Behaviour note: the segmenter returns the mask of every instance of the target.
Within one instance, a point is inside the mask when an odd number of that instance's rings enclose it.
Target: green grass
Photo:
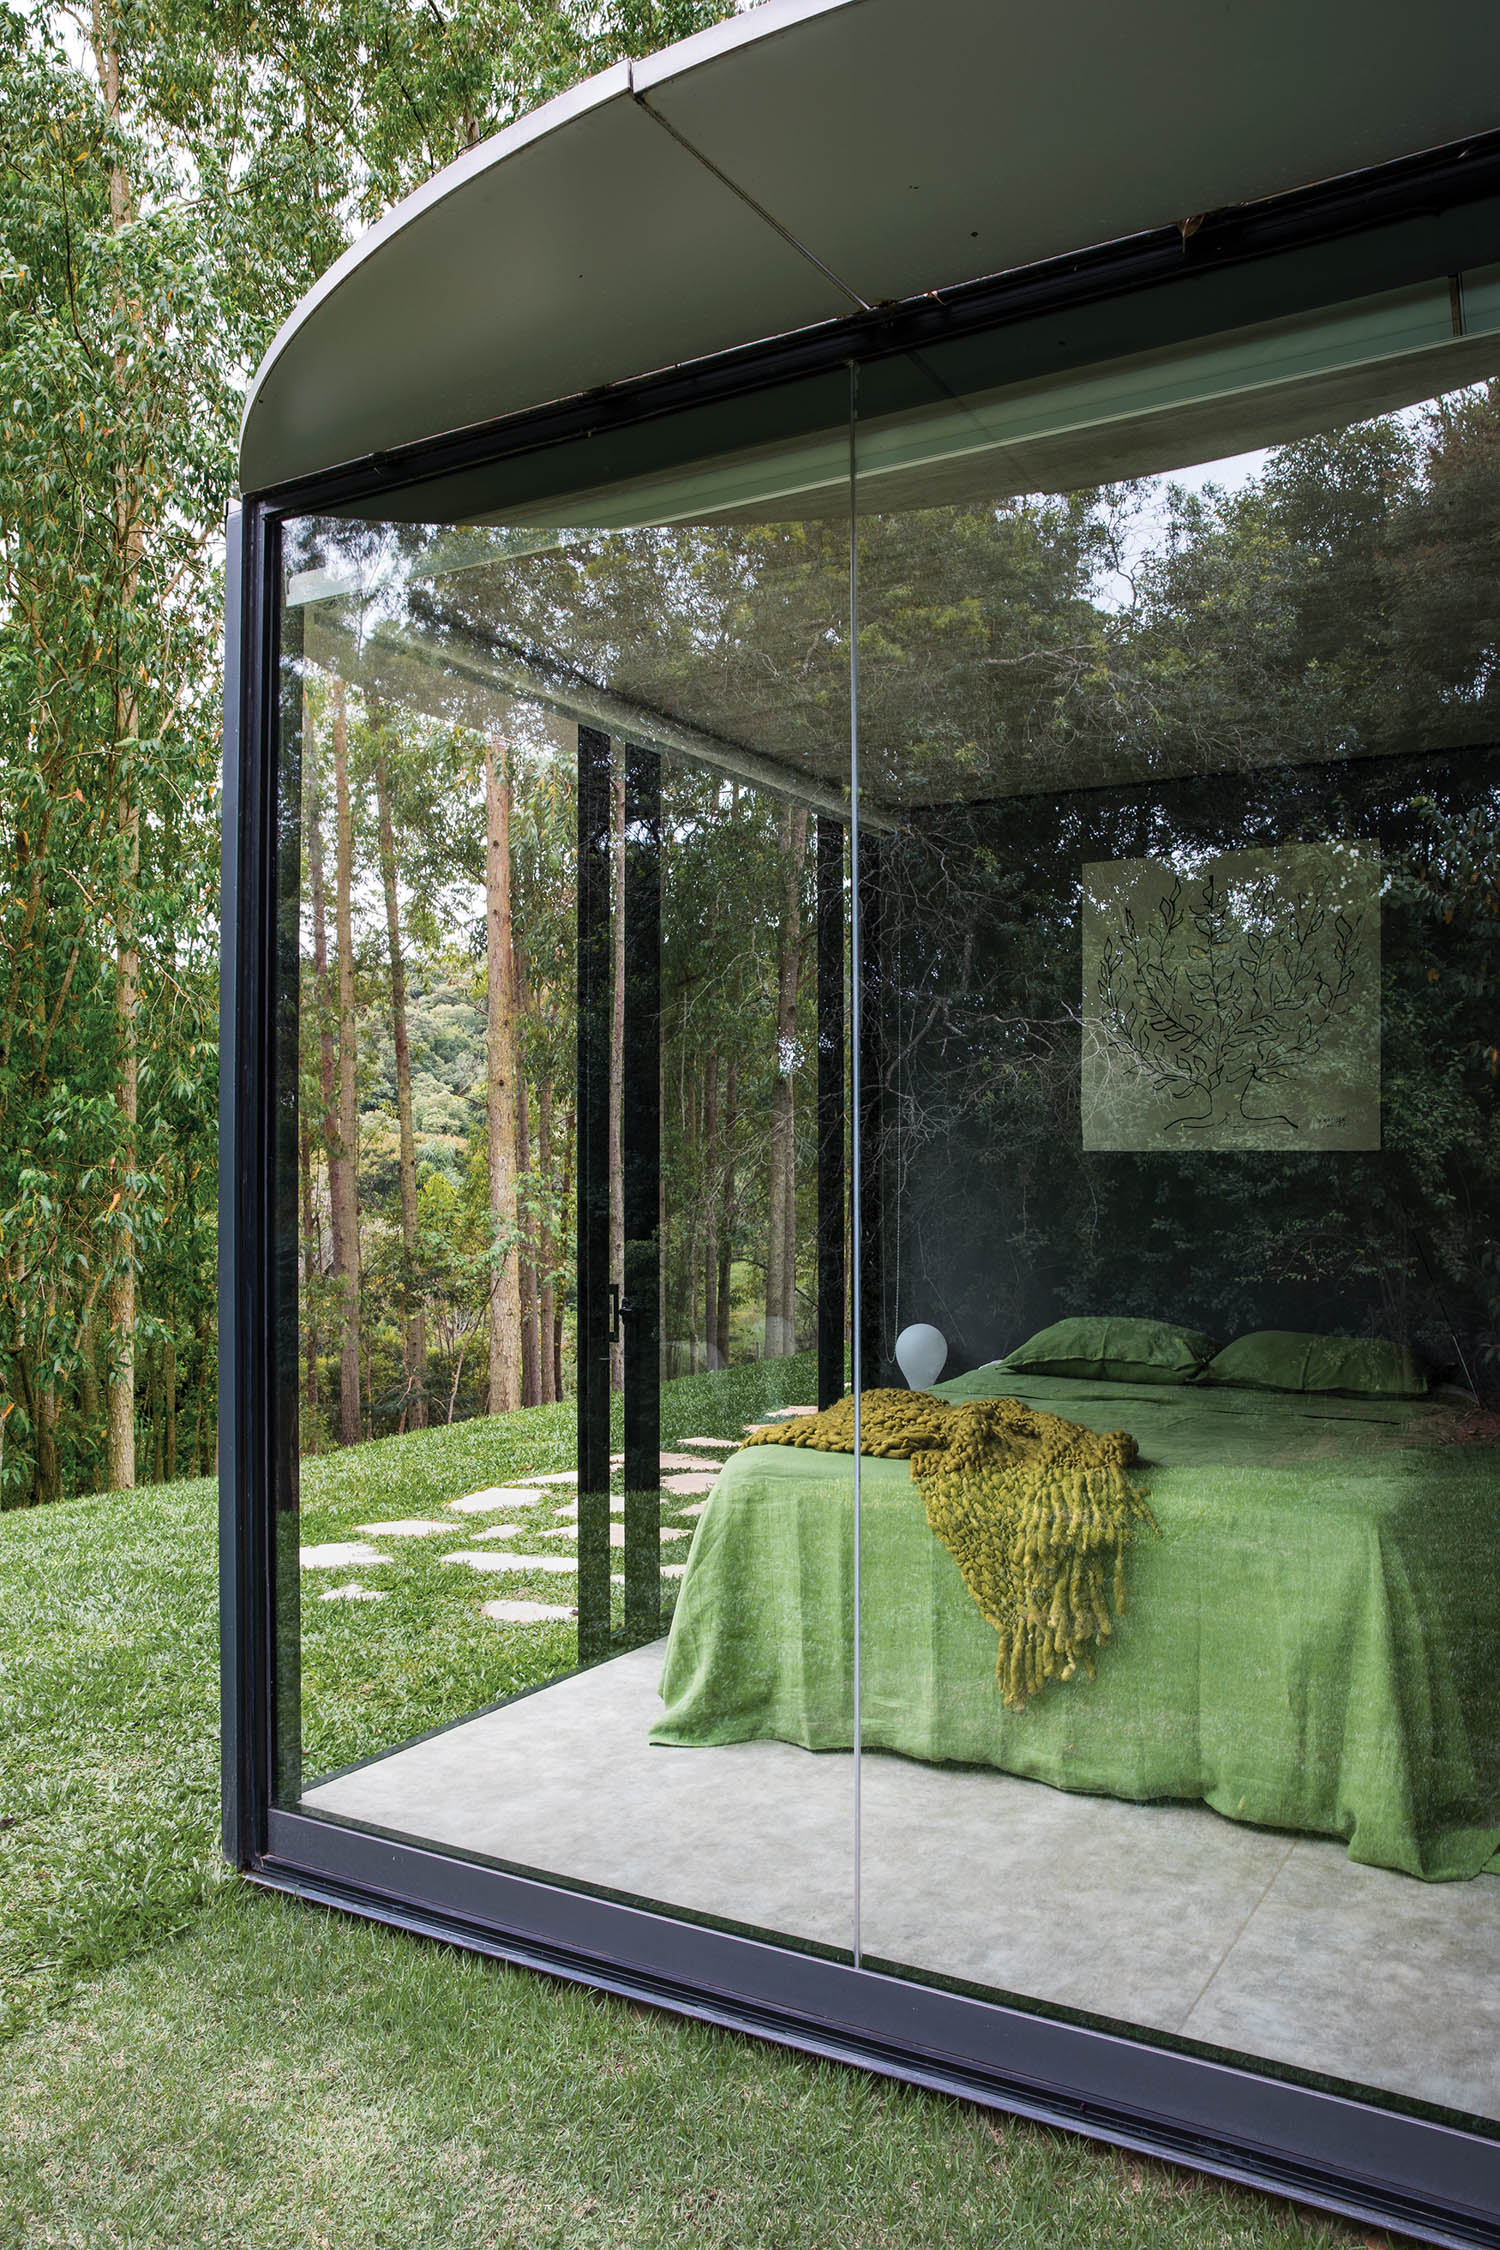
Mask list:
[[[214,1490],[202,1482],[6,1515],[0,1522],[0,2137],[0,2247],[155,2245],[508,2246],[547,2250],[649,2250],[681,2243],[747,2250],[969,2250],[1107,2243],[1153,2250],[1252,2250],[1362,2238],[1282,2205],[542,1980],[256,1893],[218,1862]],[[500,1631],[477,1613],[489,1585],[403,1551],[384,1605],[308,1604],[307,1704],[310,1736],[328,1763],[468,1709],[571,1654],[566,1633]],[[463,1489],[571,1459],[571,1410],[564,1407],[390,1441],[306,1465],[307,1538],[335,1537],[382,1512],[424,1514]],[[721,1432],[807,1390],[807,1364],[787,1362],[666,1387],[663,1440]]]
[[[77,1980],[183,1928],[225,1879],[218,1850],[216,1489],[203,1480],[119,1496],[99,1495],[0,1516],[0,1936],[0,2038],[64,1996]],[[304,1574],[303,1712],[306,1773],[330,1771],[547,1678],[577,1660],[571,1626],[496,1627],[480,1610],[495,1592],[571,1600],[571,1580],[546,1576],[487,1579],[439,1560],[436,1548],[464,1543],[462,1518],[454,1540],[391,1542],[388,1569]],[[571,1402],[371,1443],[302,1464],[302,1535],[308,1544],[351,1537],[357,1524],[395,1514],[436,1516],[463,1491],[573,1463],[576,1416]],[[814,1364],[806,1356],[682,1379],[662,1387],[663,1445],[693,1434],[738,1435],[744,1420],[810,1396]],[[322,1587],[355,1576],[389,1591],[380,1605],[319,1601]],[[555,1520],[553,1509],[523,1511],[538,1522]]]
[[[391,1566],[304,1573],[301,1635],[304,1771],[311,1780],[569,1669],[576,1663],[576,1631],[569,1623],[499,1627],[481,1615],[481,1604],[495,1595],[571,1603],[572,1581],[548,1574],[483,1577],[440,1559],[444,1548],[468,1544],[501,1517],[452,1519],[459,1535],[448,1541],[413,1539],[387,1543]],[[360,1524],[398,1515],[437,1518],[463,1492],[574,1465],[576,1410],[570,1402],[372,1443],[302,1464],[301,1531],[304,1544],[352,1540]],[[816,1360],[803,1355],[679,1379],[661,1386],[662,1448],[695,1434],[739,1438],[745,1423],[779,1405],[816,1399]],[[524,1553],[569,1550],[538,1535],[561,1519],[558,1506],[545,1503],[517,1510],[518,1537],[500,1544]],[[319,1600],[325,1588],[352,1579],[388,1594],[380,1604]],[[663,1496],[662,1526],[692,1526],[670,1494]],[[686,1557],[686,1540],[664,1550],[666,1561]],[[623,1442],[617,1397],[613,1444]],[[663,1607],[669,1609],[676,1583],[665,1581]]]
[[[0,2096],[12,2127],[0,2136],[0,2246],[136,2250],[159,2245],[328,2246],[335,2250],[668,2250],[1079,2250],[1292,2250],[1361,2238],[1266,2200],[902,2089],[300,1907],[240,1892],[203,1916],[192,1934],[103,1978],[65,2019],[0,2054]]]

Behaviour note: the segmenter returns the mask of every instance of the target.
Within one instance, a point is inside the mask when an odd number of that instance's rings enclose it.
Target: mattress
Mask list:
[[[995,1640],[926,1519],[907,1461],[861,1462],[858,1553],[861,1745],[925,1760],[991,1766],[1067,1789],[1137,1800],[1200,1800],[1232,1819],[1344,1839],[1351,1858],[1433,1880],[1474,1876],[1500,1846],[1500,1448],[1472,1441],[1455,1405],[1008,1376],[993,1367],[936,1387],[948,1399],[1009,1395],[1099,1430],[1130,1429],[1159,1533],[1139,1531],[1128,1554],[1126,1611],[1100,1656],[1096,1680],[1054,1681],[1024,1714],[1006,1710],[995,1679]],[[682,1747],[769,1737],[823,1751],[854,1744],[855,1486],[853,1458],[768,1444],[731,1456],[701,1520],[672,1624],[653,1742]]]

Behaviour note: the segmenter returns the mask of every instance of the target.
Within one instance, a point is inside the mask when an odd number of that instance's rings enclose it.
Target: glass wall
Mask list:
[[[821,1359],[842,1388],[846,1326],[842,1049],[849,754],[848,513],[804,516],[796,492],[805,459],[849,465],[847,378],[777,403],[800,436],[727,461],[696,457],[604,485],[597,447],[552,460],[550,491],[510,497],[464,526],[319,518],[292,523],[283,542],[281,764],[295,986],[282,1067],[298,1098],[281,1153],[284,1275],[296,1275],[295,1454],[286,1464],[280,1803],[847,1954],[854,1918],[852,1774],[782,1743],[739,1743],[727,1791],[716,1760],[668,1753],[661,1741],[732,1744],[748,1730],[713,1706],[752,1612],[784,1669],[817,1657],[846,1687],[853,1628],[853,1506],[814,1559],[830,1650],[811,1649],[790,1521],[801,1498],[754,1510],[758,1559],[674,1639],[671,1682],[691,1681],[695,1714],[674,1733],[657,1687],[691,1555],[712,1544],[725,1507],[704,1519],[726,1457],[762,1422],[815,1412]],[[772,1679],[761,1717],[783,1710]]]
[[[1497,584],[1492,564],[1500,427],[1494,343],[1461,343],[1451,389],[1415,341],[1435,290],[1070,376],[958,397],[958,371],[937,353],[866,399],[859,437],[859,764],[880,908],[865,932],[870,1362],[893,1384],[895,1339],[919,1323],[938,1332],[943,1409],[892,1400],[900,1457],[863,1464],[861,1926],[866,1961],[1473,2116],[1500,2119],[1488,1994],[1500,1923],[1500,1485],[1497,1266]]]
[[[289,961],[280,1242],[297,1444],[286,1457],[280,1802],[879,1969],[1500,2125],[1488,1963],[1500,1942],[1500,1028],[1495,1019],[1500,295],[1482,274],[1121,359],[1068,334],[973,339],[627,435],[500,464],[437,520],[306,519],[286,531],[281,738]]]

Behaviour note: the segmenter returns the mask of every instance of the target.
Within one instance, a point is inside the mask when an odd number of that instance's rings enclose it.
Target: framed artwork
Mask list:
[[[1085,1151],[1371,1150],[1380,1146],[1380,858],[1374,843],[1334,841],[1221,853],[1086,863],[1083,869],[1082,1128]]]

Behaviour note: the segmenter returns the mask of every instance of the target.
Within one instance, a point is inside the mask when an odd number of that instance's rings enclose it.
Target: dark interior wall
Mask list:
[[[878,1078],[865,1217],[879,1232],[879,1329],[885,1352],[902,1324],[931,1319],[950,1340],[949,1374],[998,1356],[1047,1323],[1071,1313],[1126,1313],[1183,1321],[1225,1340],[1261,1326],[1382,1335],[1415,1344],[1437,1370],[1493,1395],[1500,1375],[1500,1110],[1497,1106],[1494,845],[1500,822],[1500,752],[1472,749],[1439,755],[1369,759],[931,810],[880,843],[880,953],[865,982],[870,1058]],[[1380,844],[1381,1145],[1378,1150],[1086,1153],[1080,1124],[1083,864],[1330,840],[1365,838]]]

